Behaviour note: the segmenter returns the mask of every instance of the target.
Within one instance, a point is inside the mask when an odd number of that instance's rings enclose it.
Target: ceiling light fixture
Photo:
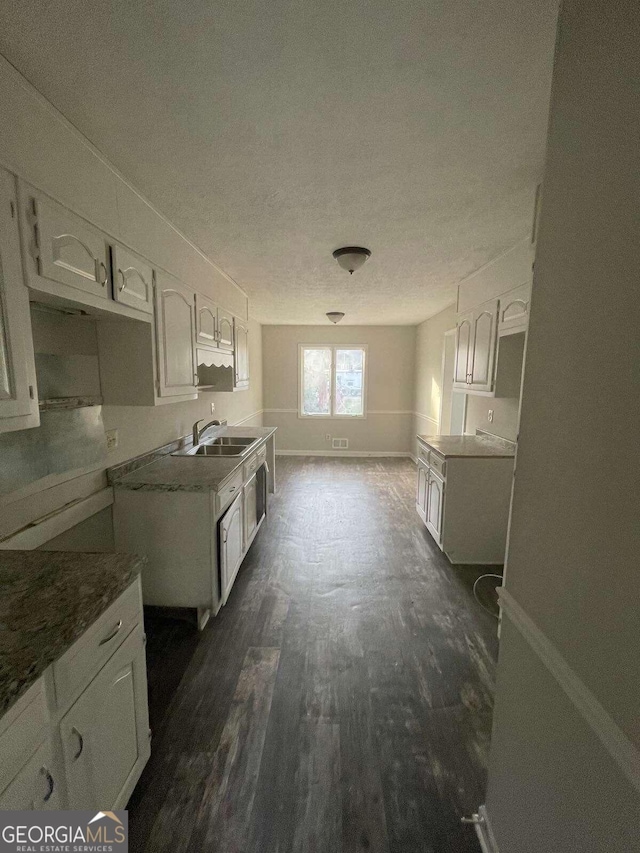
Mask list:
[[[326,316],[332,323],[336,324],[342,320],[345,316],[344,312],[327,312]]]
[[[371,255],[371,251],[365,248],[352,246],[336,249],[332,254],[340,266],[351,274],[362,266]]]

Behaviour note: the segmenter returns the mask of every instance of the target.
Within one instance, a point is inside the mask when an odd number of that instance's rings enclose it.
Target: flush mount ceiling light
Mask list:
[[[336,324],[342,320],[345,315],[344,312],[327,312],[326,316],[332,323]]]
[[[362,247],[355,247],[351,246],[337,249],[332,253],[340,266],[351,274],[362,266],[371,255],[371,251]]]

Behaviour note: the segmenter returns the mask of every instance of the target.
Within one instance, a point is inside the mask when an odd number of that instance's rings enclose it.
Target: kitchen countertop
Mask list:
[[[50,551],[0,550],[0,716],[42,675],[48,667],[62,655],[135,579],[146,562],[146,558],[126,554]]]
[[[171,492],[178,491],[203,492],[218,489],[221,484],[240,468],[256,449],[276,432],[277,427],[224,427],[206,434],[205,439],[214,437],[231,436],[254,438],[262,440],[246,455],[234,457],[201,457],[164,455],[122,476],[110,475],[110,481],[116,489]]]
[[[418,435],[417,439],[445,458],[468,457],[472,458],[489,457],[513,457],[515,453],[515,443],[489,435],[440,435],[436,436]]]

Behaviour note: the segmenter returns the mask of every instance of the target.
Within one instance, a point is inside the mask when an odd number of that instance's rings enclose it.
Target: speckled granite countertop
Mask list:
[[[0,550],[0,716],[40,677],[52,663],[61,657],[74,642],[136,578],[147,558],[125,554],[11,550]]]
[[[127,463],[114,469],[109,474],[109,480],[116,489],[151,491],[193,491],[197,492],[214,491],[244,463],[259,446],[276,432],[276,427],[241,427],[226,427],[206,434],[205,440],[217,436],[233,436],[262,439],[247,455],[235,457],[200,457],[163,455],[130,472],[119,475],[120,471],[126,471]]]
[[[441,435],[437,436],[417,435],[417,439],[445,458],[462,457],[514,457],[516,444],[505,439],[487,435]]]

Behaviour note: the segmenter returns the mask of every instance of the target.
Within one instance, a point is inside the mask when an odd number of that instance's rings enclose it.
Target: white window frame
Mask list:
[[[298,345],[298,418],[313,420],[362,420],[367,418],[368,355],[368,346],[364,344],[349,344],[302,343]],[[328,349],[332,351],[331,375],[331,414],[307,414],[303,412],[304,395],[303,391],[304,369],[303,353],[304,349]],[[363,413],[358,415],[340,414],[334,414],[336,375],[335,365],[336,361],[336,350],[348,350],[350,349],[358,349],[363,351],[363,387],[362,391]]]

